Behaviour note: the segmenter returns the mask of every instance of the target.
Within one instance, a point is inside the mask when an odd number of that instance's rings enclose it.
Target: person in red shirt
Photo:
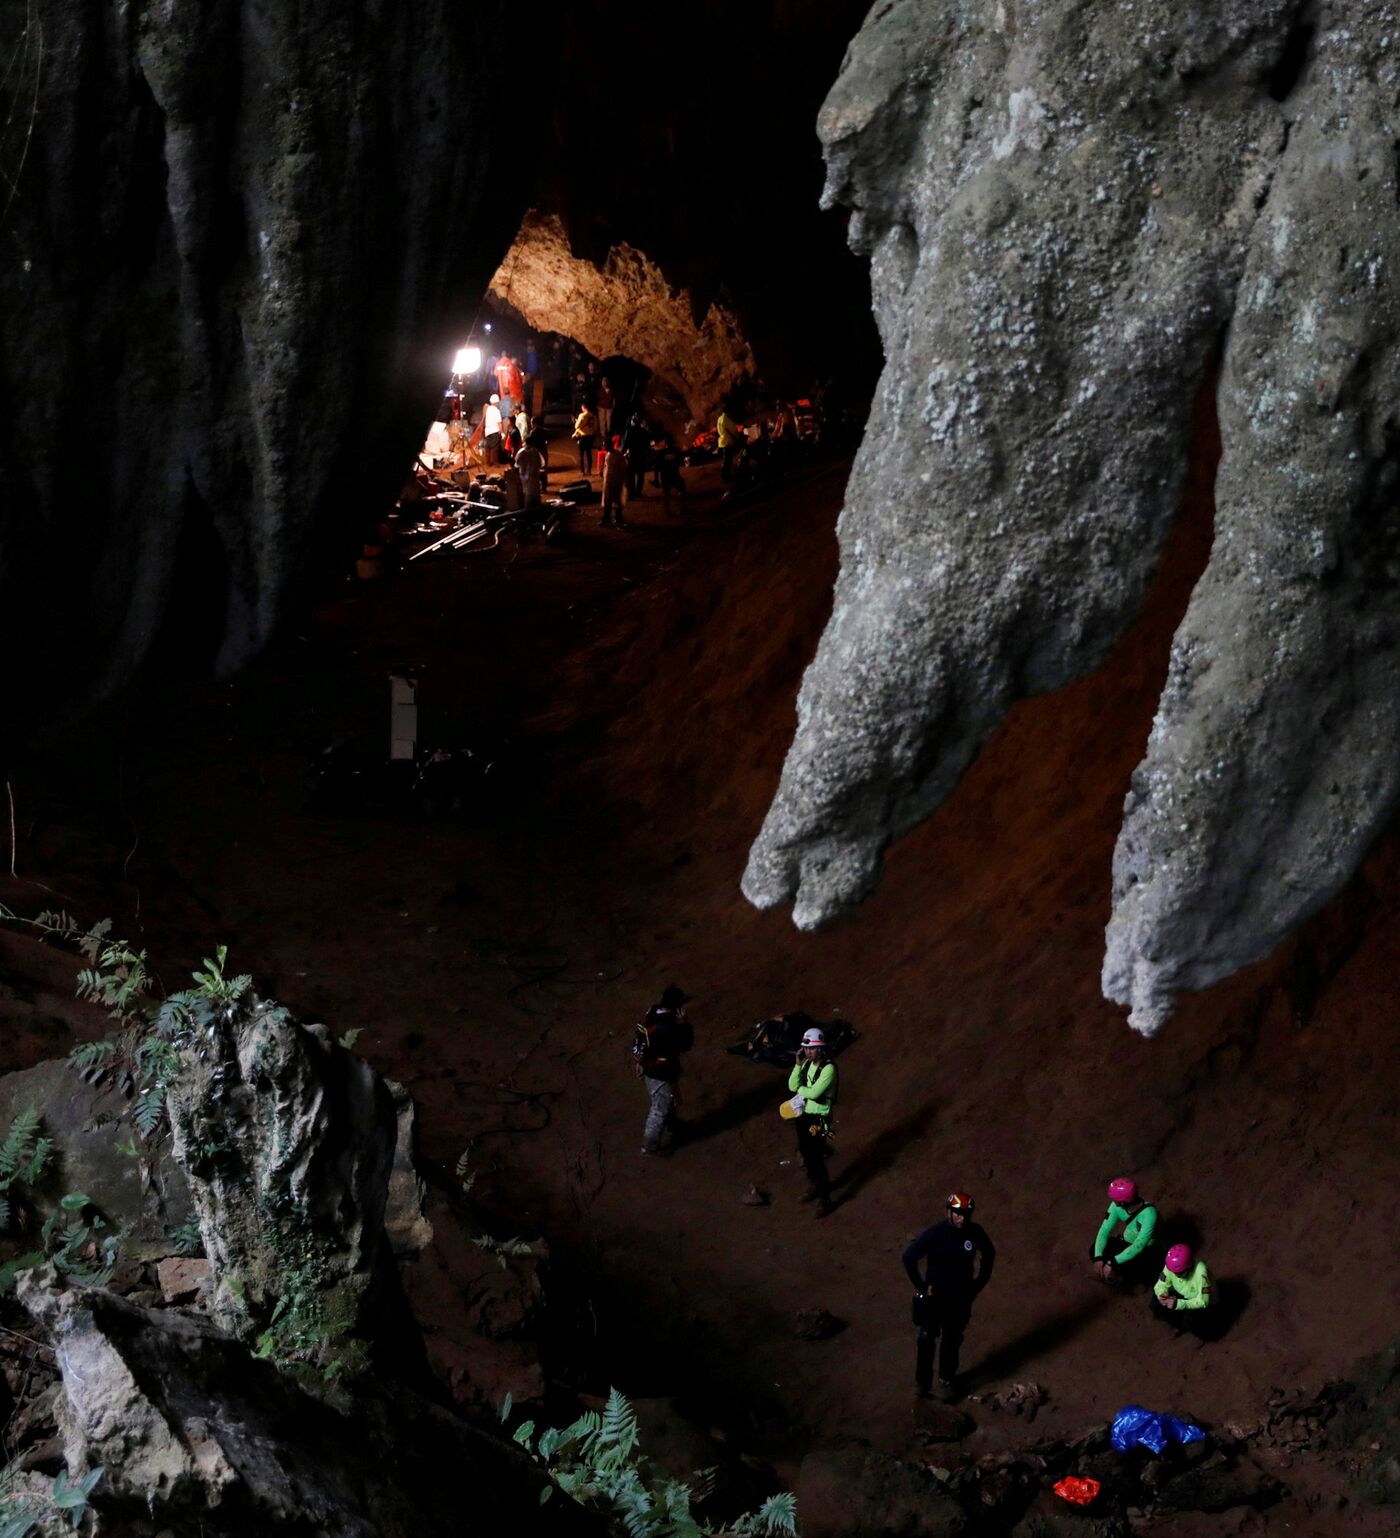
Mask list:
[[[498,390],[502,398],[503,412],[508,415],[512,412],[515,405],[523,402],[523,381],[519,365],[515,359],[507,353],[502,355],[497,362],[495,371],[498,383]]]

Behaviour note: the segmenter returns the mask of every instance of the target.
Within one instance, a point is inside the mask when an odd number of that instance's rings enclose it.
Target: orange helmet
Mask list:
[[[947,1206],[950,1211],[956,1211],[970,1213],[974,1210],[975,1205],[973,1197],[966,1192],[956,1191],[947,1197]]]

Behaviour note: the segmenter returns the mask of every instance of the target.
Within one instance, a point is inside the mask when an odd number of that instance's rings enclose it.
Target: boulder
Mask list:
[[[116,1146],[131,1139],[131,1101],[109,1083],[93,1084],[69,1067],[65,1059],[53,1059],[0,1079],[0,1132],[7,1127],[16,1114],[33,1105],[43,1117],[43,1134],[53,1140],[56,1152],[36,1191],[40,1206],[50,1212],[64,1193],[79,1191],[88,1195],[110,1225],[127,1230],[122,1253],[130,1260],[170,1254],[170,1232],[189,1222],[193,1211],[187,1184],[167,1142],[160,1145],[151,1159],[129,1156]]]
[[[935,1476],[898,1459],[867,1449],[813,1452],[804,1458],[799,1470],[796,1491],[802,1538],[959,1538],[970,1530],[969,1518],[959,1503],[946,1493]]]
[[[342,1412],[307,1392],[295,1376],[260,1359],[207,1318],[183,1312],[146,1310],[98,1289],[59,1291],[50,1267],[22,1279],[21,1300],[53,1336],[63,1388],[60,1416],[66,1462],[73,1475],[100,1465],[106,1473],[93,1502],[114,1531],[140,1538],[166,1527],[181,1538],[205,1532],[305,1535],[334,1532],[340,1538],[398,1538],[461,1530],[466,1502],[477,1538],[518,1538],[519,1533],[604,1538],[605,1525],[558,1492],[542,1506],[547,1476],[515,1446],[473,1428],[408,1390],[362,1384],[352,1412]]]
[[[377,1305],[396,1296],[385,1215],[401,1120],[390,1089],[363,1059],[341,1046],[324,1025],[299,1025],[284,1008],[245,990],[187,1037],[167,1095],[174,1154],[189,1183],[211,1273],[210,1310],[224,1327],[246,1339],[279,1330],[298,1354],[319,1360],[348,1360],[355,1336],[383,1331],[391,1322]]]
[[[162,1297],[167,1303],[180,1304],[194,1301],[207,1287],[211,1276],[211,1267],[206,1259],[192,1257],[169,1257],[157,1263],[157,1279]]]
[[[1249,1458],[1216,1451],[1166,1482],[1157,1490],[1156,1504],[1162,1511],[1218,1513],[1243,1505],[1258,1509],[1274,1502],[1284,1493],[1284,1487]]]

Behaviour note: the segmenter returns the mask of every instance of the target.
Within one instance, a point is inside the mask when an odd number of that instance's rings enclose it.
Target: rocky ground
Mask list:
[[[175,978],[218,941],[301,1015],[364,1031],[357,1048],[421,1103],[421,1149],[440,1192],[470,1146],[474,1211],[498,1236],[548,1239],[544,1314],[461,1256],[429,1255],[409,1278],[434,1358],[465,1403],[605,1387],[665,1398],[807,1491],[808,1531],[903,1531],[890,1512],[820,1525],[865,1480],[893,1499],[880,1456],[931,1466],[908,1500],[951,1489],[999,1522],[1029,1508],[1027,1534],[1085,1524],[1044,1492],[1052,1474],[1107,1465],[1096,1428],[1129,1400],[1193,1416],[1217,1431],[1200,1469],[1172,1468],[1227,1511],[1184,1517],[1135,1484],[1108,1494],[1139,1531],[1387,1531],[1358,1488],[1391,1444],[1323,1389],[1391,1339],[1395,1318],[1396,1060],[1389,1042],[1398,941],[1394,845],[1383,845],[1354,884],[1295,944],[1183,1009],[1168,1038],[1145,1043],[1097,993],[1109,860],[1128,774],[1142,751],[1175,625],[1210,544],[1211,423],[1200,422],[1193,484],[1145,613],[1099,673],[1063,693],[1020,705],[939,814],[894,851],[882,888],[855,918],[813,936],[744,903],[737,882],[792,731],[795,688],[827,614],[845,464],[810,466],[774,497],[735,508],[706,471],[683,521],[644,500],[627,532],[596,531],[587,513],[568,543],[418,565],[394,583],[336,589],[252,669],[219,687],[159,676],[15,774],[19,877],[0,891],[9,905],[109,914]],[[350,729],[383,733],[387,668],[409,661],[423,668],[424,735],[494,746],[494,788],[463,821],[308,814],[302,782],[318,742]],[[968,1394],[950,1440],[912,1401],[907,1289],[897,1254],[954,1184],[974,1190],[1000,1260],[967,1339]],[[1083,1268],[1107,1177],[1130,1170],[1213,1264],[1236,1318],[1218,1344],[1166,1337],[1138,1297],[1107,1296]],[[795,1008],[850,1018],[862,1034],[842,1060],[837,1212],[821,1224],[799,1205],[778,1074],[723,1052],[756,1018]],[[671,980],[692,991],[698,1040],[683,1093],[687,1140],[664,1162],[637,1156],[643,1105],[625,1058],[636,1015]],[[96,1026],[68,1001],[68,965],[43,948],[6,939],[4,1068],[28,1067]],[[840,1326],[817,1341],[796,1334],[795,1314],[821,1308]]]

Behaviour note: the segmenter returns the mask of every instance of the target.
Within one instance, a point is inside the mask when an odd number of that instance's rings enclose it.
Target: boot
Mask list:
[[[819,1220],[828,1216],[835,1210],[835,1204],[829,1195],[823,1195],[818,1199],[814,1214]]]
[[[805,1191],[797,1198],[799,1204],[808,1204],[817,1200],[819,1195],[818,1188],[814,1185],[809,1185]]]

